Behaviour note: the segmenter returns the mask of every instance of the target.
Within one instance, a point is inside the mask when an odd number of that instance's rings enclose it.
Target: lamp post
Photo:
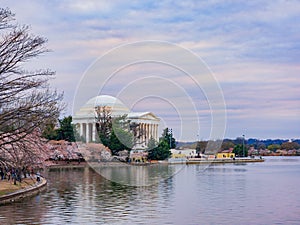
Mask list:
[[[241,135],[243,136],[243,157],[245,157],[245,150],[244,145],[245,135]]]
[[[198,156],[199,157],[200,157],[201,151],[199,139],[199,134],[197,134],[197,141],[196,148],[196,152]]]
[[[172,129],[170,129],[169,135],[170,149],[172,148]]]

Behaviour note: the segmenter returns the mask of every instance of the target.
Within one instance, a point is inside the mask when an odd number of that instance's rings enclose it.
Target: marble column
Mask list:
[[[139,124],[136,130],[137,143],[140,143],[140,131],[141,127],[140,129],[140,124]]]
[[[88,144],[91,140],[90,139],[90,125],[88,122],[86,125],[86,141]]]
[[[148,144],[149,136],[149,124],[146,124],[146,143],[145,141],[146,145]]]
[[[145,145],[146,139],[146,134],[147,136],[146,130],[146,126],[144,122],[143,125],[143,142]]]
[[[153,124],[150,124],[150,138],[154,138],[153,135]]]
[[[97,137],[96,124],[94,123],[92,123],[92,141],[95,142]]]
[[[143,143],[144,142],[145,132],[144,124],[142,122],[141,125],[141,131],[142,129],[141,142]]]
[[[148,135],[147,144],[148,144],[151,137],[151,124],[148,124]]]
[[[86,123],[82,123],[82,132],[83,130],[82,136],[86,142]]]
[[[79,127],[80,125],[79,129],[80,131],[79,130],[80,136],[83,136],[83,123],[79,123]]]

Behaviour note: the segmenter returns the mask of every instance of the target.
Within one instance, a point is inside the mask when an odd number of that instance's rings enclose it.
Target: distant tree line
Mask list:
[[[233,151],[236,155],[243,156],[243,155],[247,156],[249,149],[253,147],[254,149],[261,150],[269,150],[275,152],[278,150],[295,150],[293,149],[300,150],[300,139],[291,140],[281,139],[269,139],[265,140],[253,139],[252,138],[248,139],[243,139],[243,137],[238,137],[235,139],[224,139],[223,141],[219,140],[215,141],[207,141],[187,142],[176,142],[178,148],[187,148],[196,149],[196,152],[200,154],[200,153],[204,154],[204,153],[208,154],[207,149],[208,143],[210,142],[211,146],[216,146],[214,153],[226,150],[233,149]],[[219,144],[221,141],[221,145]]]
[[[300,139],[292,140],[291,141],[283,139],[270,139],[264,140],[254,139],[250,138],[252,139],[246,139],[244,140],[244,144],[248,150],[251,146],[252,147],[259,150],[260,149],[264,150],[267,149],[273,151],[279,150],[280,149],[291,150],[296,149],[296,150],[300,149]],[[227,150],[230,148],[234,148],[234,146],[238,145],[242,145],[243,139],[244,138],[237,138],[233,140],[231,139],[224,139],[222,145],[222,150]]]

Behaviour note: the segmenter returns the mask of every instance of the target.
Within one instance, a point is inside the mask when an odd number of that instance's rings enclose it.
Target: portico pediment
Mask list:
[[[129,119],[147,120],[161,121],[160,120],[160,119],[152,113],[150,112],[131,112],[133,113],[129,113],[128,116]]]

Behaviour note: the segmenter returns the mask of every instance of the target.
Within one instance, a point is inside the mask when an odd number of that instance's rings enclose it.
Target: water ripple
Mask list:
[[[248,224],[299,224],[300,218],[299,212],[300,206],[299,198],[293,196],[300,196],[300,180],[296,178],[300,172],[300,158],[290,158],[286,160],[282,157],[274,159],[270,158],[264,163],[239,165],[223,164],[210,166],[205,170],[199,165],[186,166],[174,176],[147,187],[139,187],[122,185],[108,180],[102,177],[89,168],[75,169],[60,169],[50,170],[45,174],[49,181],[47,189],[39,195],[25,199],[21,202],[0,206],[0,224],[221,224],[244,224],[246,220]]]

